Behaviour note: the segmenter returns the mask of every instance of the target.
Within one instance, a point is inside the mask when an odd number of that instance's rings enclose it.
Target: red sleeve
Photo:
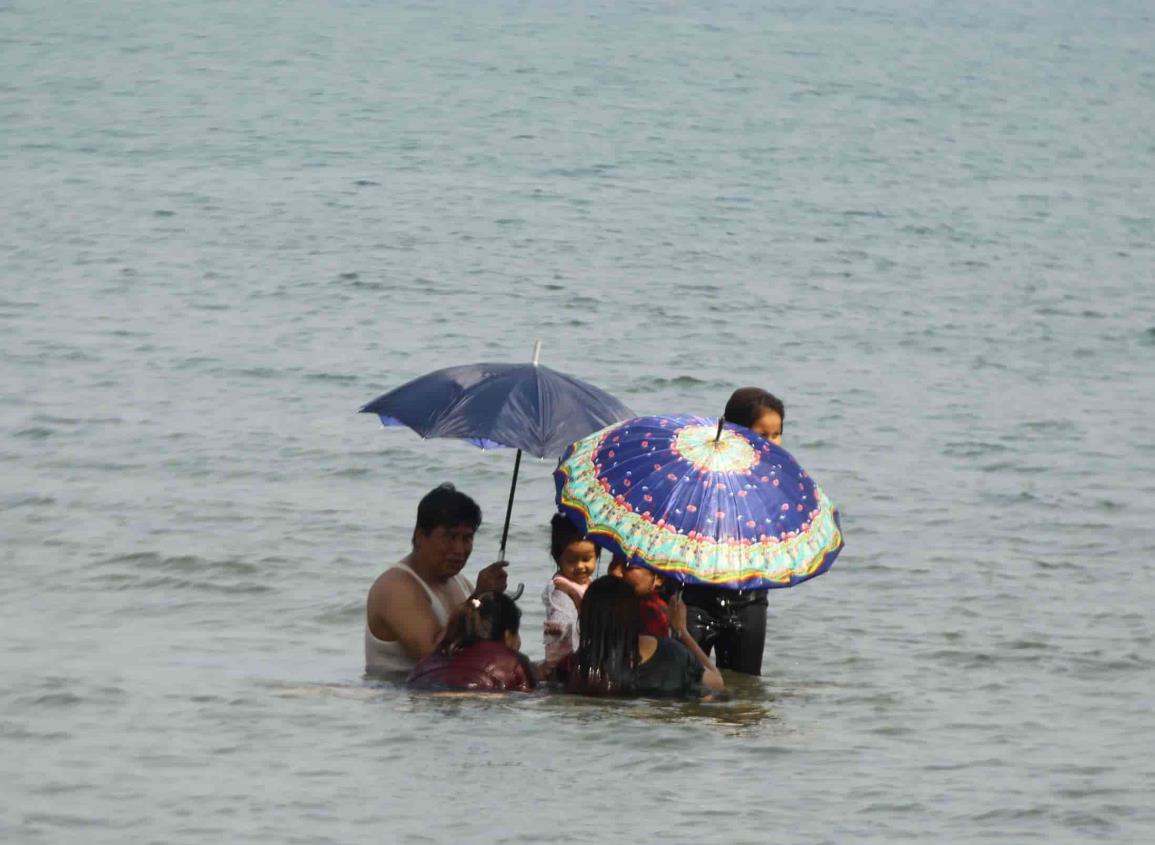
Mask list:
[[[640,607],[644,634],[660,638],[669,637],[669,624],[668,607],[661,597],[655,594],[650,594],[641,600]]]

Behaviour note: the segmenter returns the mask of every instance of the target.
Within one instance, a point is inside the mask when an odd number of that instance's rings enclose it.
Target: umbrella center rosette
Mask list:
[[[679,581],[741,590],[791,586],[826,571],[843,546],[837,509],[789,453],[745,428],[725,424],[719,436],[717,421],[694,417],[642,417],[612,426],[573,444],[556,473],[559,506],[596,542]]]
[[[719,434],[716,426],[698,425],[688,427],[678,432],[671,445],[672,450],[702,472],[747,473],[758,463],[758,454],[748,441],[731,430],[724,430]]]

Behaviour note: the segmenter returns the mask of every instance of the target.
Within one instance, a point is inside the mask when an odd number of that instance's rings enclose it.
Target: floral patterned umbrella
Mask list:
[[[572,444],[555,473],[558,507],[596,543],[679,582],[745,590],[789,587],[827,571],[844,545],[837,509],[788,452],[745,428],[707,418],[687,416],[649,416],[617,423]]]

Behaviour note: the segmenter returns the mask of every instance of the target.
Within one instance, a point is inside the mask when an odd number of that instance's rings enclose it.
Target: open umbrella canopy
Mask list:
[[[745,428],[712,419],[688,416],[650,416],[615,424],[572,445],[555,474],[558,507],[597,543],[680,582],[744,590],[789,587],[828,570],[843,546],[838,514],[832,503],[788,452]]]
[[[360,411],[377,414],[386,426],[407,426],[426,438],[458,438],[483,448],[502,447],[516,448],[541,458],[560,456],[571,443],[610,424],[634,416],[623,403],[599,388],[540,364],[480,363],[445,368],[419,377],[383,395],[364,406]]]
[[[426,438],[458,438],[484,448],[505,447],[517,449],[500,546],[500,557],[504,560],[522,451],[541,458],[559,456],[571,443],[607,425],[634,416],[626,406],[611,395],[587,383],[539,364],[540,340],[535,345],[531,364],[481,363],[446,368],[421,376],[383,395],[361,408],[361,412],[377,414],[385,426],[407,426]]]

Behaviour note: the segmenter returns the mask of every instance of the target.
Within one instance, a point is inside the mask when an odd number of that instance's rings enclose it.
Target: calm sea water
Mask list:
[[[811,3],[85,2],[10,0],[0,5],[0,374],[0,837],[6,842],[686,842],[1149,842],[1155,835],[1155,622],[1155,63],[1155,13],[1148,2]],[[547,363],[608,388],[639,411],[717,414],[733,386],[758,383],[787,399],[787,445],[842,508],[848,548],[828,575],[773,596],[763,679],[731,678],[732,698],[718,703],[606,703],[548,697],[433,700],[362,682],[363,598],[372,577],[405,552],[418,496],[446,479],[479,498],[487,516],[470,571],[494,557],[512,455],[382,430],[356,407],[413,376],[448,363],[526,359],[537,336]],[[524,466],[511,545],[513,579],[527,582],[526,650],[538,657],[552,467]]]

